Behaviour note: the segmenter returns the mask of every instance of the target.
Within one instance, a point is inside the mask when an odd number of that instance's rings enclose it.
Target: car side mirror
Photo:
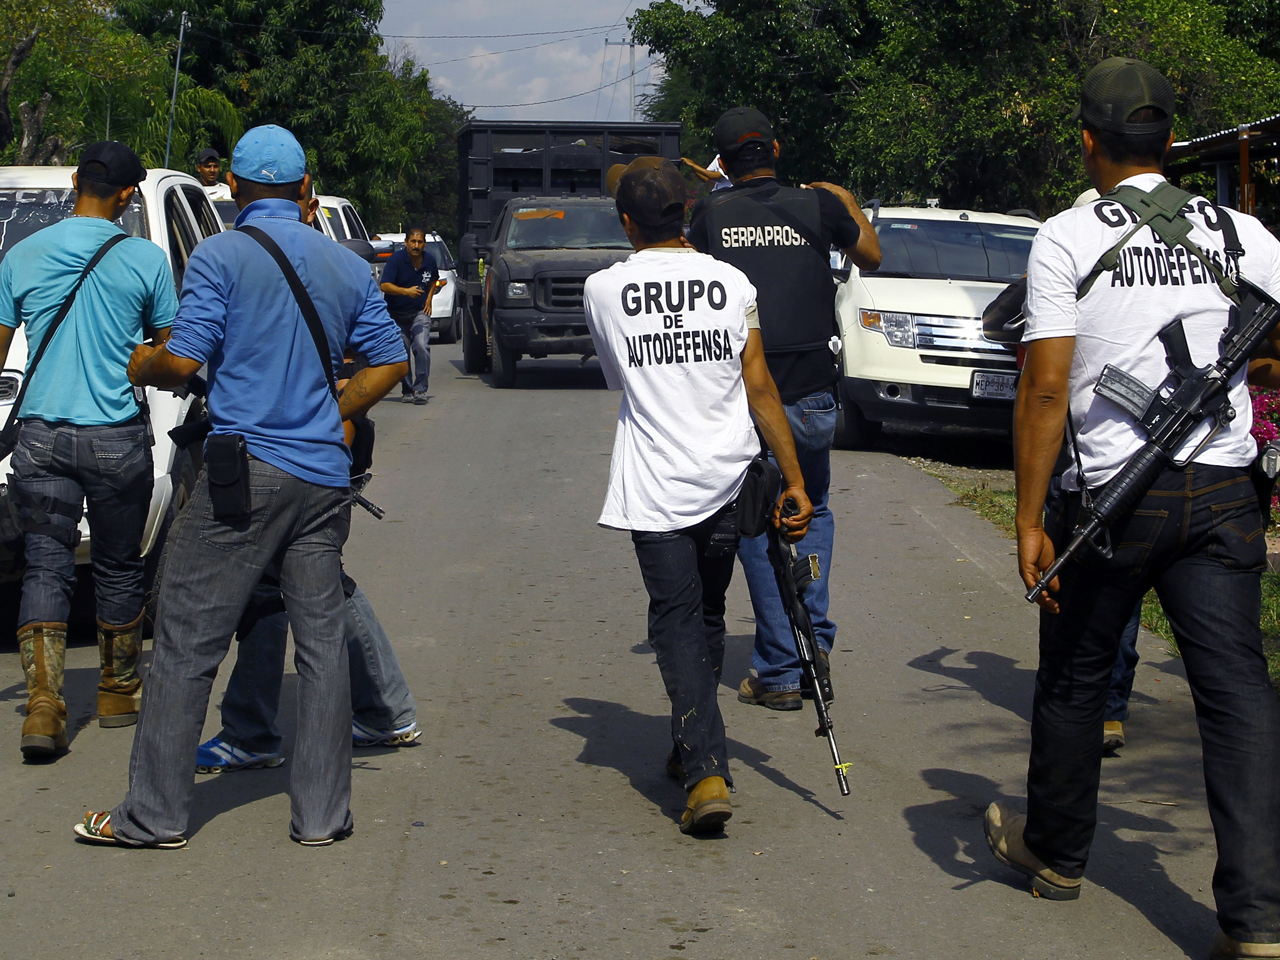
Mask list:
[[[367,262],[374,263],[377,259],[377,254],[370,242],[360,239],[345,239],[338,241],[341,245],[355,253]]]
[[[480,257],[476,235],[469,233],[462,236],[459,245],[458,260],[464,263],[473,263],[478,261]]]
[[[852,264],[848,256],[838,249],[833,247],[830,251],[830,268],[833,279],[838,283],[844,283],[851,277]]]

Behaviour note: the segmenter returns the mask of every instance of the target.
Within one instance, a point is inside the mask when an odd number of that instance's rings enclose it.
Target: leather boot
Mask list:
[[[725,780],[721,777],[713,776],[700,780],[689,793],[686,809],[683,814],[680,826],[681,833],[712,833],[721,831],[725,822],[731,818],[732,814],[728,788]]]
[[[110,625],[98,620],[98,642],[100,655],[101,677],[97,695],[97,708],[100,728],[131,726],[137,723],[141,700],[142,680],[137,671],[141,650],[141,626],[143,617],[140,613],[132,623],[121,626]]]
[[[22,727],[21,751],[27,759],[51,757],[66,750],[68,743],[66,733],[66,709],[62,694],[66,645],[66,623],[36,623],[22,626],[18,632],[20,655],[28,690],[27,714]]]

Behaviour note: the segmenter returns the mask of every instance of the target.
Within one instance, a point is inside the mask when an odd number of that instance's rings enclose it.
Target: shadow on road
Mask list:
[[[606,390],[605,378],[597,360],[591,360],[584,367],[578,359],[545,359],[541,360],[523,360],[519,362],[514,390]],[[476,375],[466,374],[461,359],[453,359],[448,362],[466,379],[479,379],[492,387],[492,376],[487,373]]]
[[[1082,896],[1089,896],[1088,885],[1097,884],[1130,904],[1188,957],[1202,957],[1216,924],[1214,912],[1172,882],[1160,860],[1161,848],[1146,840],[1123,840],[1117,833],[1122,830],[1169,836],[1178,832],[1175,826],[1125,809],[1104,805],[1099,808],[1099,821]],[[960,890],[984,881],[994,881],[1024,892],[1029,886],[1025,879],[997,862],[987,848],[982,825],[983,812],[991,801],[1011,801],[992,779],[960,771],[934,768],[922,771],[922,777],[931,788],[950,795],[948,799],[906,808],[903,813],[917,847],[932,859],[939,868],[960,881],[953,889]]]
[[[1012,470],[1012,448],[1008,432],[946,426],[928,426],[888,423],[873,449],[905,457],[919,457],[966,468],[984,470]]]
[[[567,698],[564,703],[578,713],[577,717],[557,717],[550,720],[552,725],[583,737],[584,746],[576,761],[587,765],[614,768],[628,778],[633,788],[677,823],[684,808],[684,790],[665,775],[665,761],[672,744],[670,717],[641,714],[622,704],[588,698]],[[730,760],[743,763],[772,783],[820,809],[835,820],[843,820],[842,816],[821,803],[813,791],[797,783],[770,765],[771,755],[730,738],[727,743]]]
[[[908,665],[916,669],[955,681],[960,685],[942,684],[924,688],[924,692],[939,693],[950,691],[973,691],[990,703],[1013,713],[1028,723],[1031,719],[1031,698],[1034,687],[1035,669],[1018,667],[1019,661],[999,654],[976,650],[968,652],[964,658],[966,667],[945,663],[948,657],[959,652],[958,648],[941,647],[910,660]]]

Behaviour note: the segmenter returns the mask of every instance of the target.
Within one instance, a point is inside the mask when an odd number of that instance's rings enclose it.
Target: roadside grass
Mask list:
[[[991,522],[1008,538],[1015,538],[1015,521],[1016,495],[1010,490],[993,489],[984,484],[976,486],[958,486],[947,482],[947,478],[938,476],[956,496],[956,503],[970,508]],[[1262,613],[1261,622],[1264,650],[1271,680],[1280,690],[1280,572],[1269,570],[1262,577]],[[1142,622],[1145,627],[1164,641],[1169,655],[1181,657],[1167,617],[1154,591],[1150,591],[1143,601]]]

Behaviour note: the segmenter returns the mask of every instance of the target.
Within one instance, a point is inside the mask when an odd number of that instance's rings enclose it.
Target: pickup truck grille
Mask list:
[[[982,334],[980,318],[916,315],[915,320],[917,349],[924,351],[961,352],[992,359],[992,367],[1004,367],[1013,355],[1009,347],[987,340]],[[928,358],[921,357],[926,362],[931,362]]]
[[[542,310],[569,310],[579,312],[583,310],[583,294],[586,276],[543,276],[538,278],[536,285],[536,305]]]

